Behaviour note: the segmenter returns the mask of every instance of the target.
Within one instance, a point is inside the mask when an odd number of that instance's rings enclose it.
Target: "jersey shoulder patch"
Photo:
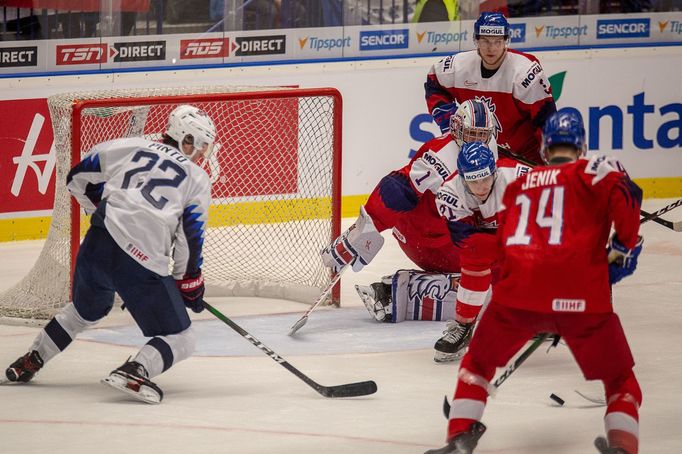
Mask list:
[[[614,157],[602,155],[595,155],[590,158],[585,166],[584,170],[585,174],[593,176],[592,181],[592,185],[596,185],[608,175],[612,173],[626,173],[625,169],[621,163]]]

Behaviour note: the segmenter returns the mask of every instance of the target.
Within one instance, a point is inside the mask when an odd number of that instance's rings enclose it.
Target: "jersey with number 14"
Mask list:
[[[118,245],[144,267],[162,276],[167,276],[172,252],[174,262],[173,275],[177,280],[201,269],[204,232],[211,198],[209,178],[205,171],[191,161],[182,152],[171,146],[139,138],[127,138],[101,143],[92,148],[70,172],[67,178],[67,188],[89,215],[98,209],[104,216],[104,225]]]
[[[493,287],[493,301],[506,306],[545,313],[558,312],[577,312],[592,313],[612,311],[606,247],[612,223],[621,243],[630,248],[635,246],[638,235],[642,191],[627,175],[618,161],[612,158],[594,156],[590,160],[582,159],[570,164],[537,168],[509,185],[503,199],[504,208],[498,215],[498,240],[501,253],[501,280]]]

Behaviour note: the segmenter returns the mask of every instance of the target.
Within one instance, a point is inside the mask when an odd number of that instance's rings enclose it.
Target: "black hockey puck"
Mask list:
[[[550,393],[550,399],[551,399],[558,404],[558,405],[563,406],[565,402],[563,399],[556,395],[557,394],[552,393],[551,395]]]

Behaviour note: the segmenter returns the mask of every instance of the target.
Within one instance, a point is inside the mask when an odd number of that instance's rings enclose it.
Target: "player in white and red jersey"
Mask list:
[[[549,81],[536,57],[507,48],[509,37],[509,24],[501,13],[483,12],[474,25],[474,38],[477,49],[458,53],[441,60],[430,68],[425,85],[425,95],[428,109],[441,129],[447,128],[449,118],[463,100],[474,99],[486,103],[496,122],[496,138],[500,151],[515,154],[536,163],[540,163],[541,131],[545,121],[556,109]]]
[[[471,100],[461,104],[452,121],[451,133],[434,139],[424,144],[408,165],[385,176],[374,189],[355,224],[322,252],[323,262],[336,271],[350,262],[357,272],[374,257],[384,242],[379,232],[390,229],[407,256],[424,271],[400,270],[378,283],[356,287],[367,308],[378,321],[397,322],[405,320],[446,320],[454,317],[457,285],[460,267],[459,248],[452,243],[446,223],[436,209],[435,194],[446,179],[456,171],[458,155],[463,144],[469,141],[484,141],[496,149],[492,135],[492,119],[484,104]]]
[[[457,159],[457,172],[447,179],[437,192],[436,202],[439,213],[447,220],[451,240],[460,251],[461,278],[457,295],[455,320],[449,320],[443,337],[436,342],[434,359],[438,362],[451,361],[460,357],[470,340],[475,322],[482,307],[490,299],[490,288],[497,256],[497,246],[494,235],[497,227],[497,214],[502,205],[502,196],[510,183],[529,171],[529,167],[509,158],[502,158],[496,161],[492,152],[481,142],[473,142],[464,145]]]
[[[211,197],[209,176],[197,163],[211,153],[217,130],[212,121],[203,111],[193,106],[181,105],[170,114],[168,127],[161,143],[139,138],[119,139],[95,145],[67,175],[67,188],[87,213],[92,214],[91,225],[79,249],[73,280],[73,303],[66,306],[41,330],[27,354],[15,361],[5,372],[10,382],[28,382],[43,365],[69,346],[79,333],[95,324],[108,314],[114,304],[114,292],[118,293],[145,336],[151,338],[135,357],[113,371],[102,382],[149,403],[159,403],[164,394],[150,379],[192,354],[195,343],[186,306],[196,312],[203,311],[202,245]],[[173,264],[172,277],[168,274],[171,260]]]
[[[642,191],[627,175],[620,164],[613,158],[595,156],[590,159],[579,159],[585,152],[585,134],[581,116],[577,110],[568,108],[560,110],[549,119],[545,127],[543,153],[549,166],[535,169],[509,186],[503,198],[504,209],[499,213],[498,242],[501,253],[501,280],[494,285],[492,301],[483,315],[460,367],[457,386],[450,412],[446,446],[428,454],[471,453],[485,430],[481,420],[496,367],[503,367],[532,335],[543,332],[559,333],[567,344],[586,379],[603,381],[607,406],[604,422],[608,439],[598,437],[594,444],[602,454],[638,454],[638,410],[642,400],[642,393],[633,372],[634,361],[620,322],[612,307],[610,285],[633,273],[642,247],[642,238],[638,236]],[[612,225],[616,231],[609,240]]]

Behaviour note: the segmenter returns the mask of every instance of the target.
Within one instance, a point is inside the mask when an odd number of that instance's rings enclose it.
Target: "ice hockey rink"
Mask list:
[[[152,454],[195,453],[417,453],[443,445],[446,425],[442,410],[443,396],[453,394],[458,363],[437,364],[432,361],[432,346],[444,328],[444,322],[405,322],[397,325],[379,324],[371,319],[354,291],[353,284],[368,284],[400,267],[411,267],[391,237],[375,260],[360,273],[346,272],[342,284],[342,309],[326,308],[314,312],[295,338],[287,337],[288,329],[308,307],[299,303],[255,298],[207,299],[212,304],[308,376],[324,386],[373,379],[378,385],[378,393],[363,398],[326,399],[206,311],[193,318],[198,340],[197,354],[155,379],[166,395],[162,404],[154,406],[138,402],[98,382],[121,364],[145,342],[128,314],[117,309],[102,324],[82,336],[43,369],[29,385],[0,385],[0,453],[139,453]],[[650,221],[641,228],[645,241],[637,273],[614,287],[615,307],[621,318],[637,361],[636,370],[644,394],[640,438],[641,453],[682,453],[682,349],[682,235]],[[594,437],[603,433],[602,419],[605,408],[580,398],[574,391],[601,398],[601,383],[584,382],[565,345],[554,349],[539,348],[500,388],[497,396],[490,400],[483,421],[488,427],[476,453],[592,453]],[[0,291],[11,286],[30,269],[43,243],[39,241],[0,244]],[[0,365],[3,369],[26,351],[37,331],[37,327],[0,325]],[[652,211],[673,200],[646,200],[643,208]],[[682,218],[681,207],[663,216],[673,221]],[[562,408],[548,398],[553,392],[566,401]]]

